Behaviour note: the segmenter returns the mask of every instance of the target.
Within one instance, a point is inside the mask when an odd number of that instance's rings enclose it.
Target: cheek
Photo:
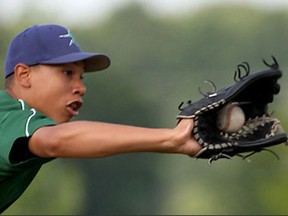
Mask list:
[[[35,92],[34,90],[35,95],[38,99],[39,100],[43,102],[55,104],[55,103],[69,92],[69,88],[62,84],[52,83],[48,81],[48,82],[40,84],[37,86],[35,86]]]
[[[69,87],[67,82],[56,69],[52,68],[51,70],[44,70],[37,73],[32,77],[32,86],[34,86],[34,90],[40,91],[43,96],[46,95],[46,96],[54,94],[61,94],[61,92],[67,92]]]
[[[41,85],[41,83],[39,87],[41,88],[45,91],[53,93],[51,92],[64,92],[69,90],[69,85],[66,84],[68,83],[62,82],[60,81],[62,80],[53,79],[55,80],[47,80],[45,83],[45,80],[42,84],[42,88]]]

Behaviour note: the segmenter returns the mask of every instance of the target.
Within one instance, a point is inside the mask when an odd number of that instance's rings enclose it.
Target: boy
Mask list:
[[[176,153],[194,156],[201,148],[191,135],[193,120],[183,120],[173,129],[163,128],[157,129],[88,121],[71,121],[78,113],[83,103],[82,98],[86,91],[86,87],[82,83],[83,73],[103,70],[110,66],[110,60],[106,55],[99,53],[88,53],[82,52],[75,39],[68,29],[58,25],[34,25],[24,30],[14,37],[9,46],[5,61],[5,89],[0,92],[0,181],[0,212],[2,212],[12,204],[27,188],[43,164],[57,158],[90,158],[105,157],[128,152],[145,152]]]

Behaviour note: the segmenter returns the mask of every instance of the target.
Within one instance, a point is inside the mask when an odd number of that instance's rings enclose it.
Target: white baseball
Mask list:
[[[245,116],[244,112],[240,107],[233,103],[229,103],[231,104],[228,104],[220,110],[219,111],[217,114],[217,119],[216,121],[218,129],[224,132],[228,132],[232,133],[237,131],[244,125],[245,121]]]

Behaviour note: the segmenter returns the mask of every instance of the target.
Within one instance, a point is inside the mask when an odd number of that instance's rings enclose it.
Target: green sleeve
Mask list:
[[[36,130],[44,126],[51,126],[57,124],[53,121],[42,114],[33,109],[30,110],[21,110],[9,113],[3,120],[0,125],[0,145],[1,147],[0,156],[6,163],[14,166],[27,164],[28,162],[31,166],[31,163],[44,163],[52,159],[38,158],[29,151],[28,146],[29,139],[33,134]]]

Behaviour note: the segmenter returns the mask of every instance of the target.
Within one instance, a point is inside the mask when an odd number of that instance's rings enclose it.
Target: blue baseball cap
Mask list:
[[[9,45],[5,61],[5,78],[14,73],[14,69],[17,64],[22,63],[30,66],[38,64],[59,64],[70,63],[79,61],[83,61],[85,65],[85,72],[90,72],[103,70],[109,67],[110,63],[110,58],[101,53],[94,53],[82,52],[80,47],[71,33],[67,28],[53,24],[49,24],[47,25],[34,25],[22,31],[14,37]]]

